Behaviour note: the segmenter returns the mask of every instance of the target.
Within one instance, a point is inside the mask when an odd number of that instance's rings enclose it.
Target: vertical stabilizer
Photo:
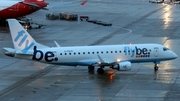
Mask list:
[[[43,45],[42,45],[36,42],[29,34],[20,24],[16,19],[8,19],[9,29],[10,27],[10,34],[11,32],[12,39],[14,46],[15,50],[20,53],[27,53],[29,50],[33,50],[34,46],[38,46],[36,47],[41,48],[48,47]]]

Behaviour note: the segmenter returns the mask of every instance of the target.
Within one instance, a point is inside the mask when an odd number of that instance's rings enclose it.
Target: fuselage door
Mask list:
[[[156,47],[154,49],[154,56],[157,57],[158,57],[159,53],[159,49],[160,48]]]

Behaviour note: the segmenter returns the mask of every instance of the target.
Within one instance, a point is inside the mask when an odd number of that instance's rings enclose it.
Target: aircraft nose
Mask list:
[[[175,60],[177,57],[178,57],[176,53],[172,52],[172,55]]]

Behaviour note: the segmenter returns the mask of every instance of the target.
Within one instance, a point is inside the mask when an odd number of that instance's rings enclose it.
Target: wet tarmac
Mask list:
[[[76,67],[52,65],[18,59],[8,57],[3,54],[4,50],[0,48],[0,101],[179,101],[180,97],[180,68],[179,57],[175,60],[163,62],[159,65],[159,70],[155,72],[153,63],[148,63],[132,64],[132,70],[128,71],[117,71],[109,68],[105,68],[105,74],[101,75],[97,75],[96,69],[94,73],[89,73],[87,67],[81,66]],[[179,56],[180,56],[179,48],[180,44],[180,5],[172,4],[156,4],[150,3],[146,0],[138,0],[134,1],[130,0],[88,0],[87,4],[83,6],[76,6],[59,9],[52,9],[48,11],[39,11],[28,16],[33,18],[34,22],[47,25],[40,29],[32,29],[28,31],[37,42],[50,46],[55,46],[54,41],[56,41],[62,46],[101,45],[137,43],[155,43],[162,44],[169,48]],[[86,22],[87,21],[74,21],[52,20],[47,20],[44,15],[51,12],[69,12],[76,13],[79,15],[87,15],[93,20],[99,20],[112,23],[112,26],[104,26]],[[0,27],[0,47],[13,47],[8,28]],[[56,0],[45,0],[48,2],[54,4],[61,1]],[[76,0],[75,4],[81,2]]]

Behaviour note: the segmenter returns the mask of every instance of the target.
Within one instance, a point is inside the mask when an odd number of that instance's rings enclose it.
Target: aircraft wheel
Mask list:
[[[158,69],[158,67],[156,63],[155,62],[154,70],[157,71]]]
[[[88,66],[88,70],[90,71],[94,71],[95,67],[93,66]]]
[[[103,74],[104,72],[103,68],[98,68],[97,72],[99,73],[97,74]]]

